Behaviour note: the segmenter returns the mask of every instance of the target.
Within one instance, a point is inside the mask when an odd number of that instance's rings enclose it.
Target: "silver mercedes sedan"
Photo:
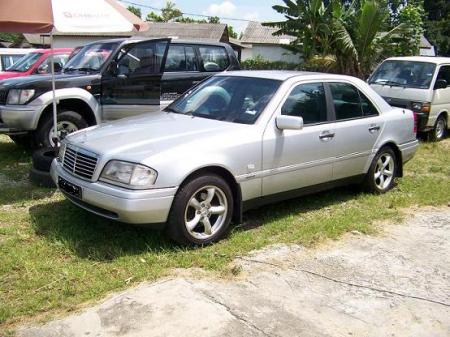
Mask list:
[[[383,193],[394,187],[395,179],[403,175],[403,164],[412,158],[418,146],[414,114],[409,110],[391,107],[364,82],[352,77],[319,73],[264,71],[224,72],[207,80],[185,94],[162,111],[100,125],[71,134],[63,141],[58,158],[52,162],[51,176],[62,193],[75,204],[100,216],[132,224],[152,224],[158,227],[163,226],[170,237],[183,244],[203,245],[217,241],[225,235],[231,222],[241,222],[243,211],[266,204],[345,184],[360,183],[373,193]]]

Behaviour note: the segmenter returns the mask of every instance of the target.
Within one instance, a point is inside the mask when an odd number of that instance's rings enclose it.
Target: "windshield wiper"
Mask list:
[[[404,87],[405,85],[401,83],[395,81],[389,80],[381,80],[379,81],[372,81],[371,83],[384,85],[395,86],[402,86]]]
[[[86,67],[82,67],[80,68],[66,68],[62,71],[65,72],[79,71],[90,72],[94,72],[99,70],[97,69]]]
[[[192,110],[190,111],[184,112],[177,109],[173,107],[169,107],[171,106],[164,108],[164,110],[162,111],[170,112],[178,114],[188,115],[190,116],[194,116]]]

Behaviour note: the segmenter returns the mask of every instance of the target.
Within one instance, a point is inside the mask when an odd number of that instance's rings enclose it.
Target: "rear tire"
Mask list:
[[[9,136],[10,138],[16,145],[25,149],[28,150],[32,149],[34,146],[33,138],[30,134],[26,134],[24,135],[11,135]]]
[[[81,115],[77,112],[69,110],[63,110],[57,114],[58,129],[58,133],[60,133],[60,140],[64,138],[68,134],[82,129],[88,127],[88,124]],[[48,113],[44,118],[39,124],[34,136],[36,144],[40,147],[55,147],[51,140],[51,136],[53,133],[53,115]]]
[[[52,188],[56,188],[56,186],[51,177],[49,172],[41,171],[34,168],[32,168],[29,175],[30,180],[33,184],[38,186],[41,187]]]
[[[233,195],[229,186],[225,180],[219,176],[211,174],[194,178],[181,187],[175,196],[169,216],[166,232],[170,238],[179,243],[185,245],[208,245],[221,239],[226,232],[230,224],[233,212]]]
[[[380,194],[385,193],[391,189],[395,186],[395,179],[397,175],[397,171],[398,167],[397,157],[394,151],[389,147],[383,147],[377,154],[373,160],[369,170],[365,178],[364,185],[365,189],[369,192],[376,194]]]
[[[41,171],[48,172],[50,171],[51,164],[53,160],[56,156],[54,148],[43,148],[33,152],[32,156],[33,168],[34,168]]]

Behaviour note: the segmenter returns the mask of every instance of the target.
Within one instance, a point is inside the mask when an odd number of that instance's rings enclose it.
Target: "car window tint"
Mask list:
[[[349,119],[362,117],[362,108],[360,102],[360,97],[357,89],[350,84],[342,83],[330,83],[330,87],[333,99],[334,107],[335,107],[336,119],[339,120]]]
[[[322,83],[312,83],[308,84],[301,84],[294,88],[285,102],[282,108],[281,112],[283,115],[298,116],[303,118],[305,124],[310,124],[323,122],[327,121],[327,108],[324,87]]]
[[[450,66],[442,66],[439,71],[437,78],[438,80],[443,79],[441,80],[446,80],[448,85],[450,85]]]
[[[364,116],[374,116],[379,114],[378,110],[376,108],[373,104],[362,92],[358,90],[360,96],[363,113]]]
[[[128,76],[138,76],[142,75],[160,73],[162,59],[164,53],[166,42],[159,42],[157,43],[151,42],[139,43],[124,54],[121,54],[118,63],[118,74]]]
[[[229,65],[229,61],[227,53],[224,47],[212,46],[203,46],[199,48],[200,55],[202,60],[202,64],[205,71],[210,72],[217,72],[225,70]]]
[[[166,72],[191,71],[197,71],[197,64],[194,49],[193,47],[176,45],[171,45],[168,52],[165,69]]]

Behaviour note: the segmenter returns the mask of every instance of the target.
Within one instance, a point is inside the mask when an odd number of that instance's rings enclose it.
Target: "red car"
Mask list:
[[[38,49],[24,56],[18,60],[4,72],[0,72],[0,81],[9,78],[38,74],[49,74],[51,71],[50,61],[51,49]],[[59,49],[53,49],[55,72],[60,72],[67,61],[73,49],[71,48],[61,48]]]

